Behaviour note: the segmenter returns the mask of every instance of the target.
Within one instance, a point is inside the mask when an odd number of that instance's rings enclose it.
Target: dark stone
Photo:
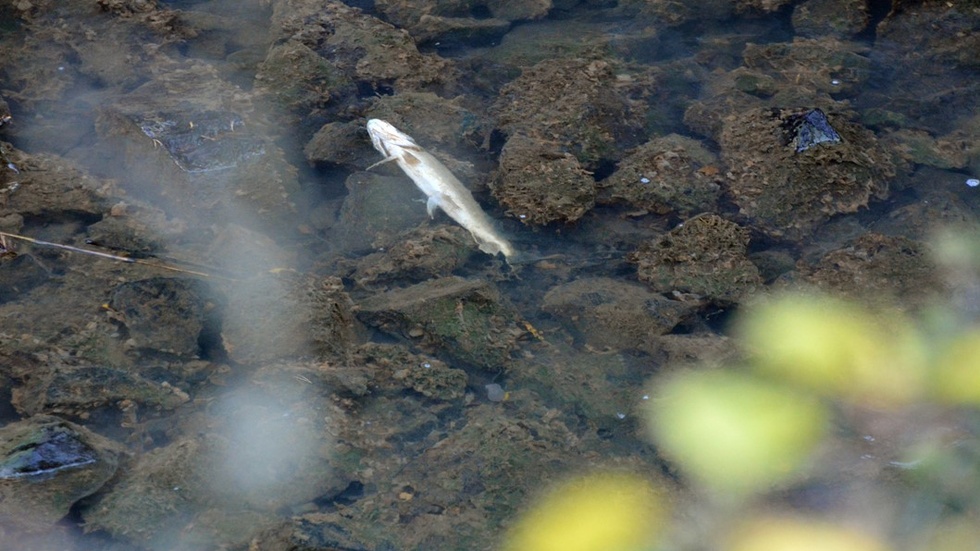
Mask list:
[[[825,143],[840,143],[843,139],[831,125],[823,111],[819,109],[813,109],[799,114],[787,116],[784,122],[784,127],[787,131],[787,144],[792,143],[797,153],[802,152],[818,144]]]

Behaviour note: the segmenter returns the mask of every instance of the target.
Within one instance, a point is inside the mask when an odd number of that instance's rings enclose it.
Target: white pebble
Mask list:
[[[980,186],[980,179],[972,178],[966,180],[966,185],[970,187],[976,187]]]
[[[650,181],[650,179],[645,177],[641,177],[640,180],[640,182],[644,184],[648,184]]]
[[[841,83],[842,82],[838,79],[833,79],[829,82],[834,86],[839,86]]]
[[[488,400],[495,402],[500,402],[506,400],[507,394],[499,384],[493,383],[485,385]]]

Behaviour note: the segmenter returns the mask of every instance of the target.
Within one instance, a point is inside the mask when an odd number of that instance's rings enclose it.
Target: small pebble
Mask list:
[[[966,185],[970,187],[976,187],[980,186],[980,179],[972,178],[966,180]]]
[[[640,180],[640,182],[644,184],[648,184],[650,181],[650,179],[645,177],[641,177]]]
[[[829,82],[834,86],[839,86],[841,83],[842,82],[838,79],[833,79]]]

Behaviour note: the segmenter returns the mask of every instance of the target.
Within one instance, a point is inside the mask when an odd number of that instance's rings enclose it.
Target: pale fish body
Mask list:
[[[490,219],[475,200],[469,190],[437,159],[416,143],[413,138],[400,131],[388,122],[378,119],[370,119],[367,123],[367,129],[375,149],[386,157],[382,162],[394,160],[402,170],[428,198],[426,211],[433,217],[437,207],[441,209],[451,218],[471,233],[481,251],[493,255],[501,253],[510,261],[516,252],[512,245],[498,233]]]

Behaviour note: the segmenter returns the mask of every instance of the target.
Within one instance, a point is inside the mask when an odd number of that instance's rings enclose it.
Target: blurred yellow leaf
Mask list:
[[[883,405],[904,403],[919,398],[925,384],[925,347],[921,338],[908,319],[898,313],[882,314],[879,319],[858,305],[823,296],[808,294],[790,294],[758,304],[739,320],[736,330],[753,355],[752,364],[757,371],[829,396],[864,403],[873,402]]]
[[[639,551],[651,548],[655,543],[665,521],[665,508],[659,496],[650,483],[639,477],[622,474],[604,474],[583,477],[565,483],[550,491],[519,519],[509,532],[503,550],[508,551]]]
[[[980,405],[980,329],[974,329],[957,336],[951,343],[946,345],[937,362],[933,379],[933,387],[937,399],[946,403],[973,405]]]
[[[649,414],[649,422],[655,441],[668,456],[677,461],[682,469],[713,489],[737,494],[759,490],[794,475],[801,469],[824,435],[828,414],[817,400],[792,389],[755,379],[749,375],[720,371],[684,372],[662,382]]]
[[[884,551],[888,548],[883,543],[868,535],[851,529],[813,520],[781,518],[753,520],[734,532],[725,550],[730,551]]]

